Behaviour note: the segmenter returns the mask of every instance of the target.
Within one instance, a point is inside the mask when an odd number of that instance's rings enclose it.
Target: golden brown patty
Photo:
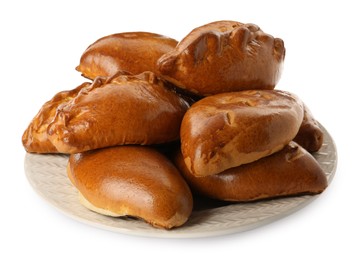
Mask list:
[[[192,31],[178,44],[174,50],[163,55],[158,61],[159,70],[163,77],[180,87],[197,94],[205,96],[220,93],[253,89],[273,89],[280,78],[285,54],[284,44],[282,40],[265,33],[257,26],[253,24],[245,24],[233,21],[217,21],[197,28]]]
[[[295,96],[287,92],[278,90],[251,90],[247,91],[224,93],[204,98],[193,104],[184,117],[181,126],[181,147],[183,156],[188,169],[196,176],[205,176],[219,173],[229,168],[254,161],[280,150],[296,136],[303,118],[303,111],[302,102]]]
[[[68,174],[70,179],[85,199],[85,205],[91,209],[100,213],[116,216],[122,216],[127,215],[141,218],[153,225],[168,228],[179,226],[185,223],[190,215],[192,210],[192,196],[189,188],[180,174],[173,164],[164,156],[151,148],[140,146],[119,146],[115,147],[86,152],[71,155],[68,164]]]
[[[294,195],[307,194],[316,194],[322,192],[327,186],[327,181],[324,173],[316,160],[304,149],[294,142],[292,142],[280,151],[251,163],[228,169],[219,174],[203,177],[196,177],[189,171],[185,164],[181,153],[177,154],[175,161],[177,166],[192,189],[198,193],[208,197],[221,200],[242,202]]]
[[[88,47],[82,55],[79,64],[76,69],[81,72],[86,77],[92,79],[96,78],[98,76],[112,76],[118,71],[126,71],[135,74],[139,74],[145,71],[150,71],[157,73],[157,67],[156,62],[162,55],[174,49],[177,43],[177,41],[171,38],[158,34],[146,32],[126,32],[106,36],[99,39]]]

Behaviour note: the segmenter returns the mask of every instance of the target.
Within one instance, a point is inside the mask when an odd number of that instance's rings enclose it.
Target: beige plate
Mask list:
[[[151,226],[143,221],[128,217],[120,218],[107,217],[88,210],[79,203],[77,191],[71,184],[66,174],[66,166],[68,158],[66,155],[48,155],[26,154],[25,161],[25,171],[28,179],[35,191],[53,205],[64,213],[77,220],[97,227],[121,233],[144,236],[155,237],[185,238],[194,237],[207,237],[246,231],[274,221],[286,216],[298,210],[307,205],[319,196],[304,196],[279,199],[249,203],[229,204],[221,204],[206,201],[198,202],[199,208],[194,210],[189,220],[184,226],[169,231],[151,227]],[[320,151],[314,155],[327,175],[328,183],[330,183],[335,173],[337,162],[337,156],[335,144],[327,131],[323,128],[325,134],[324,143]]]

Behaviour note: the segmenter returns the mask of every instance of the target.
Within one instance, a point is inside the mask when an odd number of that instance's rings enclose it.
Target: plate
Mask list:
[[[72,185],[66,175],[66,167],[68,159],[68,155],[43,155],[27,153],[25,157],[25,172],[29,182],[37,193],[55,207],[67,215],[77,220],[99,228],[121,233],[135,235],[151,237],[185,238],[214,236],[240,232],[256,228],[274,221],[291,214],[296,211],[306,206],[321,195],[292,197],[270,200],[248,203],[218,203],[210,201],[198,201],[198,208],[195,208],[189,220],[181,227],[170,230],[158,229],[153,227],[141,220],[129,217],[115,218],[101,215],[91,211],[86,208],[79,203],[77,190]],[[321,126],[324,133],[324,142],[320,151],[314,154],[315,157],[325,172],[329,183],[332,181],[336,170],[337,158],[335,143],[325,128]]]

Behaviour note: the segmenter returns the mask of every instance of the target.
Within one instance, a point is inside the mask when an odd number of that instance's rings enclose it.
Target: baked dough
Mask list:
[[[105,215],[116,216],[134,216],[142,219],[154,226],[161,227],[169,229],[175,227],[180,226],[186,222],[192,211],[193,204],[191,191],[179,172],[171,162],[164,156],[155,150],[151,148],[140,146],[119,146],[117,147],[105,148],[71,155],[69,161],[67,169],[69,178],[82,196],[80,201],[87,207],[92,210]]]
[[[312,114],[309,108],[305,105],[304,106],[304,115],[302,123],[298,132],[294,140],[296,142],[308,151],[311,152],[316,152],[322,147],[323,141],[323,132],[320,127],[317,121]]]
[[[129,72],[133,74],[139,74],[145,71],[157,72],[156,63],[161,56],[167,52],[172,51],[177,44],[177,41],[171,38],[158,34],[146,32],[126,32],[106,36],[99,39],[88,47],[82,55],[80,60],[80,64],[75,68],[88,78],[93,79],[99,76],[112,76],[119,70]]]
[[[110,146],[128,144],[138,144],[142,145],[164,143],[179,139],[179,131],[182,118],[189,106],[185,100],[165,86],[164,82],[160,80],[151,72],[145,72],[135,76],[126,74],[122,72],[110,78],[97,77],[94,82],[71,92],[70,98],[64,98],[57,102],[56,98],[46,103],[31,123],[24,136],[24,145],[28,152],[48,152],[48,146],[54,151],[61,153],[75,153]],[[46,138],[42,139],[36,136],[37,132]],[[36,145],[30,145],[35,141]],[[32,132],[33,128],[38,130]]]
[[[77,96],[78,92],[83,88],[86,88],[92,84],[88,82],[85,82],[76,88],[72,90],[68,91],[63,91],[56,94],[52,99],[45,103],[37,114],[33,119],[24,133],[22,137],[22,142],[24,147],[27,152],[40,153],[56,153],[58,152],[55,146],[49,141],[47,134],[47,130],[48,124],[50,124],[54,117],[58,106],[69,101]]]
[[[174,50],[163,55],[158,61],[158,67],[160,72],[163,77],[178,86],[196,94],[203,95],[209,95],[226,92],[254,89],[273,89],[280,78],[285,54],[285,50],[283,41],[263,32],[257,25],[251,24],[245,24],[233,21],[218,21],[204,25],[193,30],[178,44]]]
[[[225,93],[207,97],[193,104],[184,117],[181,126],[181,147],[185,162],[189,170],[196,176],[204,176],[216,174],[233,167],[252,162],[280,150],[296,136],[303,118],[303,106],[299,98],[288,92],[277,90],[250,90],[245,91]]]
[[[64,153],[75,153],[110,146],[128,144],[139,144],[143,145],[169,142],[179,139],[179,131],[182,118],[188,107],[187,102],[176,94],[165,87],[164,83],[157,78],[152,72],[145,72],[136,76],[120,75],[103,82],[92,88],[87,88],[79,93],[77,97],[58,109],[56,115],[48,128],[48,134],[49,138],[58,151]]]
[[[325,174],[313,156],[296,143],[292,142],[280,151],[251,163],[228,169],[219,174],[203,177],[196,177],[188,170],[180,153],[176,154],[175,161],[178,167],[193,191],[201,195],[220,200],[241,202],[245,202],[279,197],[321,193],[327,186],[327,180]]]

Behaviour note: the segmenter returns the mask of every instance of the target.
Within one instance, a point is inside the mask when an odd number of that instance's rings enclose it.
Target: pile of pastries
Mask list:
[[[320,193],[328,186],[325,174],[311,153],[318,151],[323,144],[323,133],[310,111],[296,95],[286,91],[274,89],[281,75],[285,52],[283,41],[263,32],[257,25],[230,21],[216,21],[194,29],[179,42],[169,37],[147,32],[127,32],[110,35],[99,39],[88,47],[82,55],[77,69],[88,81],[71,90],[57,93],[52,99],[45,103],[24,132],[22,139],[26,151],[32,153],[60,153],[69,154],[67,171],[69,179],[78,191],[80,202],[88,208],[101,214],[112,216],[131,216],[144,220],[153,226],[169,229],[183,225],[188,219],[193,209],[194,197],[201,196],[217,200],[234,202],[252,202],[257,200]]]

